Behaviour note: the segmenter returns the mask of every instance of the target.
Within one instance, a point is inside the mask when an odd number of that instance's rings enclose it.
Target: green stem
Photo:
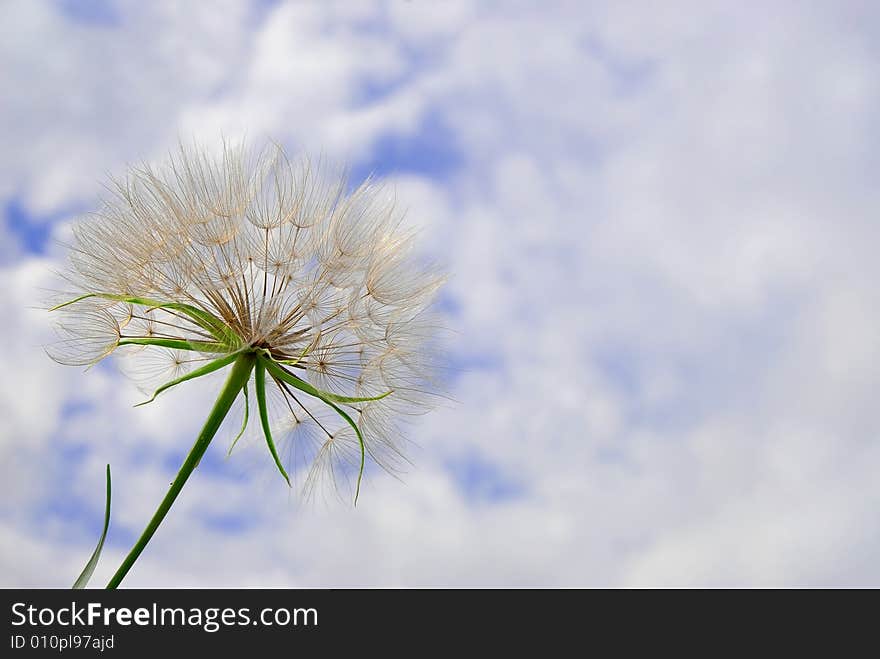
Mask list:
[[[146,546],[170,509],[188,478],[199,462],[243,386],[247,383],[255,362],[255,354],[248,352],[240,355],[236,360],[224,386],[206,422],[171,486],[146,528],[117,571],[107,585],[107,589],[117,588]]]

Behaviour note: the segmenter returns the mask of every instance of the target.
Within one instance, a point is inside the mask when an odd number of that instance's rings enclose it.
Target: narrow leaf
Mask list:
[[[227,453],[227,457],[231,454],[235,446],[246,430],[249,418],[249,399],[247,381],[242,388],[242,392],[244,396],[244,401],[245,407],[243,420],[241,428],[239,432],[232,442]]]
[[[55,311],[83,300],[95,297],[101,297],[100,295],[93,293],[88,293],[67,301],[54,306],[48,310],[50,312]]]
[[[156,346],[183,350],[205,352],[225,353],[230,350],[230,346],[220,343],[201,341],[192,341],[151,337],[124,337],[119,340],[118,345],[137,345]]]
[[[321,397],[342,404],[348,404],[374,401],[383,399],[392,393],[392,391],[386,392],[378,396],[372,397],[348,397],[335,394],[314,388],[319,394],[320,392]]]
[[[49,310],[54,311],[83,300],[95,297],[149,307],[150,309],[167,308],[180,311],[189,317],[193,322],[223,343],[237,347],[241,340],[233,331],[228,328],[224,322],[212,314],[194,306],[183,303],[171,302],[166,302],[149,298],[103,293],[89,293],[55,306]]]
[[[288,486],[291,485],[289,477],[284,468],[278,455],[271,433],[268,417],[265,389],[265,368],[264,361],[262,358],[257,360],[255,367],[255,389],[262,426],[269,450],[280,472],[287,482]]]
[[[180,311],[188,316],[198,325],[210,333],[214,337],[228,345],[238,347],[242,343],[241,338],[222,321],[215,316],[209,313],[190,305],[179,303],[161,303],[159,304],[151,305],[149,309],[162,308],[168,308]]]
[[[110,518],[111,494],[111,478],[110,465],[108,464],[106,468],[106,497],[104,523],[102,533],[95,549],[82,572],[71,587],[74,589],[81,589],[85,588],[97,565],[105,541],[109,526]]]
[[[256,364],[258,370],[262,362],[272,375],[310,395],[321,400],[332,408],[352,427],[358,439],[360,448],[360,463],[354,500],[355,506],[358,500],[360,487],[365,466],[365,443],[361,432],[357,425],[345,411],[334,403],[332,398],[303,380],[289,373],[273,362],[261,356]],[[364,400],[376,400],[374,399],[360,399]],[[389,394],[385,393],[381,398]]]
[[[307,345],[296,359],[288,360],[280,360],[277,362],[290,366],[295,366],[307,356],[316,345],[321,336],[321,331],[319,330],[312,341]],[[270,354],[266,350],[265,354]]]
[[[137,407],[153,402],[158,395],[164,391],[183,382],[190,380],[209,374],[222,368],[232,363],[238,357],[237,353],[233,353],[215,360],[191,372],[164,384],[155,391],[150,399],[134,405]]]
[[[390,390],[380,395],[372,397],[351,397],[339,395],[319,389],[311,385],[304,380],[294,375],[284,371],[288,377],[298,381],[289,383],[307,393],[323,400],[328,400],[342,404],[349,404],[376,401],[384,398],[390,395],[394,391]],[[283,364],[288,365],[288,361],[275,361],[270,358],[263,357],[268,365],[275,364]]]

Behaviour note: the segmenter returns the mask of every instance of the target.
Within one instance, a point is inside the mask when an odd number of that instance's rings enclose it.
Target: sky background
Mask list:
[[[318,153],[350,165],[355,179],[374,172],[393,183],[428,252],[452,273],[440,304],[452,329],[449,386],[455,400],[425,417],[413,431],[412,467],[401,481],[370,470],[357,507],[331,501],[305,506],[285,487],[264,450],[224,459],[226,445],[214,443],[125,586],[692,586],[880,585],[880,286],[880,5],[872,2],[387,2],[375,3],[4,1],[0,9],[0,586],[69,586],[84,565],[101,530],[105,463],[113,465],[114,493],[111,532],[92,585],[103,586],[143,528],[195,437],[215,391],[185,384],[144,409],[131,407],[143,397],[111,361],[89,371],[56,365],[42,351],[51,323],[39,299],[63,253],[57,245],[77,215],[95,207],[107,175],[123,172],[128,163],[161,160],[180,138],[214,144],[224,135],[260,145],[271,136],[294,152]]]

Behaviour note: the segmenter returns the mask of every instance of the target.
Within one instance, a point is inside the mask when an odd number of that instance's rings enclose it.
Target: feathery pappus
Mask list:
[[[284,433],[293,444],[294,466],[307,496],[322,485],[357,496],[367,458],[392,471],[404,460],[402,421],[431,409],[437,396],[435,339],[439,325],[430,310],[444,275],[417,257],[413,232],[403,229],[403,215],[389,189],[371,179],[349,191],[346,180],[307,159],[290,159],[278,145],[253,154],[243,146],[225,146],[218,154],[182,147],[161,167],[139,166],[111,182],[100,210],[74,225],[65,279],[72,289],[63,303],[54,307],[58,340],[46,349],[58,363],[90,366],[118,351],[165,380],[152,397],[176,385],[230,367],[235,384],[220,421],[236,399],[244,398],[243,429],[257,418],[276,466],[289,484],[290,477],[276,450],[274,438]]]

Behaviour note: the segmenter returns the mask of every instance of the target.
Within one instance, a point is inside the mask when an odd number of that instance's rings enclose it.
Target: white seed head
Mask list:
[[[218,157],[199,149],[179,148],[163,167],[138,166],[108,186],[109,193],[98,212],[80,221],[73,229],[66,277],[75,296],[94,295],[57,310],[58,341],[47,349],[53,358],[64,364],[94,364],[121,346],[143,339],[168,339],[169,347],[126,345],[124,352],[140,365],[131,371],[172,379],[218,357],[217,351],[259,348],[316,388],[342,396],[366,398],[390,393],[382,399],[348,406],[363,435],[368,455],[390,470],[401,464],[403,437],[398,419],[428,411],[436,396],[434,340],[438,327],[429,310],[443,277],[415,257],[413,236],[401,229],[402,214],[388,190],[371,179],[349,193],[343,176],[330,176],[325,166],[305,159],[292,160],[275,144],[254,155],[243,148],[225,145]],[[360,447],[353,429],[319,402],[271,377],[269,403],[277,432],[289,437],[293,472],[310,492],[323,481],[347,490]],[[237,343],[219,348],[206,328],[172,305],[187,305],[219,319]],[[185,342],[197,351],[180,352],[172,342]]]

